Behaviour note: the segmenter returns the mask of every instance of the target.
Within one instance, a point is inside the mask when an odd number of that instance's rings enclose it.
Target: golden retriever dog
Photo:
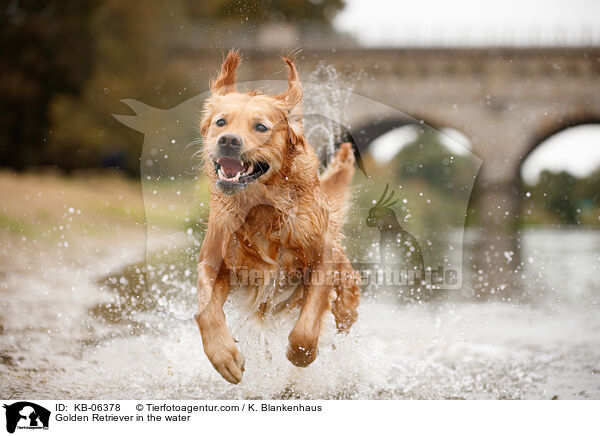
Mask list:
[[[288,337],[287,359],[296,366],[305,367],[315,361],[324,316],[333,314],[338,332],[347,331],[356,319],[360,295],[358,278],[342,247],[342,230],[349,194],[349,185],[354,173],[354,154],[350,143],[343,144],[323,175],[319,175],[319,162],[315,152],[304,138],[301,107],[303,92],[296,67],[291,59],[283,58],[289,70],[287,90],[279,95],[268,95],[258,91],[238,92],[236,88],[236,69],[241,61],[237,51],[230,51],[224,60],[219,74],[212,82],[200,124],[205,172],[210,181],[210,209],[207,230],[200,252],[198,270],[198,308],[195,319],[201,333],[204,351],[214,367],[226,381],[236,384],[241,381],[245,362],[227,326],[223,305],[231,291],[242,292],[248,295],[249,308],[259,319],[278,311],[299,310],[298,318]],[[291,296],[282,302],[275,303],[279,285],[266,286],[276,274],[285,279],[296,277]],[[247,272],[261,280],[245,283],[240,277]]]

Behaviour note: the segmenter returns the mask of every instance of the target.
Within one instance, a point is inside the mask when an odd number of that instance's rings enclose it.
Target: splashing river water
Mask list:
[[[75,277],[64,271],[71,282],[76,281],[78,292],[63,291],[51,280],[36,279],[31,275],[14,279],[14,286],[35,287],[41,296],[33,310],[16,293],[9,295],[2,318],[5,327],[0,337],[0,391],[4,394],[17,393],[16,397],[55,398],[200,398],[205,399],[268,398],[420,398],[446,399],[461,398],[600,398],[600,318],[597,281],[600,253],[599,232],[568,230],[531,230],[522,235],[529,287],[518,291],[536,296],[521,304],[498,301],[475,301],[455,295],[422,305],[402,305],[366,298],[360,308],[360,319],[348,335],[336,337],[334,346],[323,346],[315,363],[306,369],[294,368],[285,358],[286,337],[290,327],[285,321],[262,330],[248,327],[242,332],[235,332],[247,360],[243,383],[234,387],[220,378],[204,356],[200,338],[193,320],[174,319],[154,304],[141,304],[135,289],[136,265],[123,270],[122,263],[134,254],[121,252],[113,261],[112,273],[96,282],[91,274]]]

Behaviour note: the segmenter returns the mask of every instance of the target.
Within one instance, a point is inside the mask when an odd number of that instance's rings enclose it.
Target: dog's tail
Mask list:
[[[333,210],[340,211],[345,215],[351,191],[349,186],[354,176],[355,170],[355,159],[352,142],[343,142],[340,146],[336,154],[320,178],[320,183],[323,190],[331,204]]]

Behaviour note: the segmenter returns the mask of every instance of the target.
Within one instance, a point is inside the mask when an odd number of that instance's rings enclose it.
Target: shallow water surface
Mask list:
[[[62,305],[50,304],[32,309],[21,305],[12,293],[0,334],[0,388],[3,394],[16,392],[16,397],[43,398],[228,398],[464,399],[600,398],[600,321],[599,298],[600,232],[576,230],[528,230],[522,235],[522,288],[513,291],[527,297],[513,301],[479,300],[452,292],[439,300],[416,305],[402,305],[366,297],[361,305],[359,320],[348,335],[338,335],[332,344],[323,345],[316,363],[305,369],[295,368],[285,358],[286,339],[293,320],[268,321],[265,329],[250,323],[234,334],[247,360],[243,382],[235,387],[222,380],[205,358],[194,320],[174,318],[168,308],[172,295],[152,296],[143,282],[143,265],[115,266],[113,274],[93,280],[79,279],[79,293]],[[22,278],[22,286],[50,286]]]

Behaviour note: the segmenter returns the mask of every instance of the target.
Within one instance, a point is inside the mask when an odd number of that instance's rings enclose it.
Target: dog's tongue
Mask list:
[[[218,160],[218,162],[225,174],[229,177],[235,176],[238,172],[242,172],[244,170],[244,166],[242,162],[236,159],[228,158],[222,158]]]

